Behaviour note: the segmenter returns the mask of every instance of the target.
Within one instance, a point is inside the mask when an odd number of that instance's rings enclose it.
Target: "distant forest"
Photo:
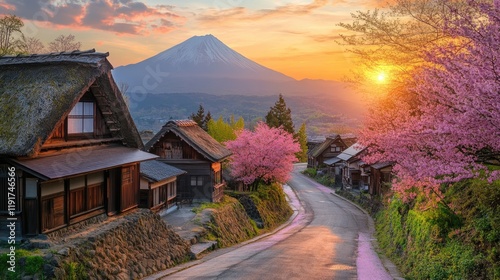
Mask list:
[[[198,110],[200,103],[204,108],[206,112],[210,111],[212,117],[216,119],[220,116],[227,120],[233,114],[236,118],[243,117],[245,121],[246,126],[251,127],[258,121],[263,119],[276,100],[278,96],[255,96],[227,95],[221,96],[202,93],[172,93],[170,94],[150,94],[137,96],[131,95],[127,96],[129,100],[129,108],[139,130],[150,130],[156,133],[169,119],[185,119]],[[297,130],[302,123],[306,123],[308,136],[326,135],[332,133],[340,133],[351,132],[359,126],[363,117],[363,108],[359,103],[360,98],[354,94],[340,98],[336,96],[284,96],[287,104],[292,111],[292,119]]]

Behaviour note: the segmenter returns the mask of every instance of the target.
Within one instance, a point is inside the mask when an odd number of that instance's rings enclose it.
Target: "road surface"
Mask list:
[[[298,198],[292,199],[292,205],[296,210],[296,217],[290,224],[274,234],[235,249],[219,250],[204,257],[203,262],[160,279],[316,279],[392,279],[385,271],[378,258],[371,248],[367,215],[350,203],[332,194],[332,190],[316,183],[298,172],[305,167],[297,165],[288,184],[295,192]]]

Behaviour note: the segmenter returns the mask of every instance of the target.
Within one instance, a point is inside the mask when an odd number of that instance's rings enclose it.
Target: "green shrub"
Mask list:
[[[308,168],[304,170],[303,173],[304,174],[310,177],[314,178],[317,174],[317,170],[314,168]]]

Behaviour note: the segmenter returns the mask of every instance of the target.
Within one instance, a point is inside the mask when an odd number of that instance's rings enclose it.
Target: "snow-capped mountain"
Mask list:
[[[113,75],[118,84],[124,83],[129,86],[129,91],[136,91],[152,93],[167,93],[200,92],[215,94],[253,94],[264,95],[280,93],[297,81],[292,78],[254,62],[233,50],[212,35],[195,36],[152,57],[138,63],[119,67],[113,70]]]

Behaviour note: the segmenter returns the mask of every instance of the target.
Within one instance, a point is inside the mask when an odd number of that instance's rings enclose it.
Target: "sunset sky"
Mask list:
[[[22,18],[25,23],[24,35],[39,38],[46,44],[60,35],[73,34],[82,44],[82,49],[95,49],[102,52],[110,52],[109,60],[115,67],[141,61],[196,35],[212,34],[227,45],[243,55],[261,64],[297,79],[329,79],[340,80],[354,66],[344,46],[337,45],[339,34],[346,31],[336,26],[340,22],[351,22],[351,12],[371,10],[385,2],[385,0],[318,0],[314,1],[298,0],[198,0],[194,1],[176,0],[171,1],[155,0],[0,0],[0,14],[14,14]]]

